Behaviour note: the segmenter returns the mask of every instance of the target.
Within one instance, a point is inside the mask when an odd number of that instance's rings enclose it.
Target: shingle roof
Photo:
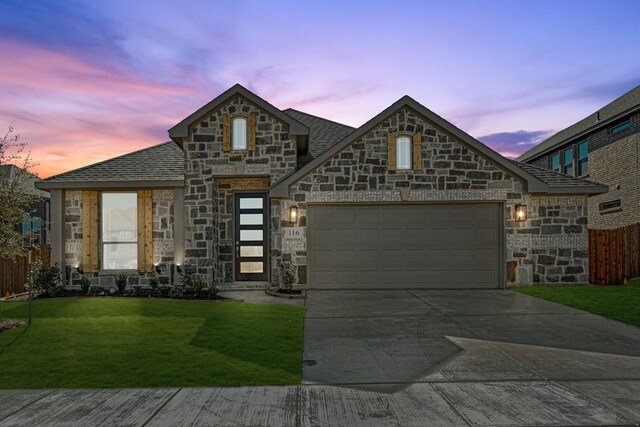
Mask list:
[[[11,181],[13,179],[18,179],[20,185],[24,191],[35,196],[49,198],[49,193],[35,188],[34,183],[40,179],[37,176],[28,172],[21,168],[12,164],[6,164],[4,165],[0,165],[0,187]]]
[[[562,145],[578,135],[606,125],[619,116],[635,109],[640,109],[640,85],[631,90],[594,113],[574,124],[560,131],[536,146],[526,152],[517,158],[518,161],[529,161],[558,146]]]
[[[298,157],[298,167],[302,167],[337,143],[356,129],[352,127],[290,108],[282,111],[286,114],[308,127],[309,129],[308,153]]]
[[[170,141],[87,166],[47,178],[43,183],[85,182],[157,181],[184,180],[184,167],[183,152],[174,142]]]
[[[511,161],[515,164],[543,182],[550,188],[561,188],[565,189],[572,188],[592,188],[595,186],[601,186],[603,185],[586,179],[578,178],[546,169],[530,164],[517,161]]]

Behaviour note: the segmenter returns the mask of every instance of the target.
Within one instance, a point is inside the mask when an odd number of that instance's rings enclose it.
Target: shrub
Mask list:
[[[195,276],[195,268],[189,265],[183,265],[182,270],[180,274],[181,278],[181,283],[183,287],[187,288],[191,288],[193,287],[193,283]]]
[[[199,276],[195,276],[192,281],[193,290],[195,295],[200,296],[205,286],[205,283],[203,279]]]
[[[170,293],[170,289],[172,289],[168,286],[162,286],[158,288],[156,293],[157,295],[158,296],[162,298],[168,298]]]
[[[284,261],[286,262],[281,262],[280,267],[280,276],[281,288],[285,290],[291,290],[296,279],[296,267],[288,261]]]
[[[41,292],[44,296],[51,297],[60,296],[65,290],[59,285],[61,276],[61,271],[57,263],[55,265],[49,268],[38,268],[34,271],[32,271],[32,275],[28,286],[31,286],[34,292]]]
[[[184,291],[181,287],[173,286],[169,287],[168,296],[168,297],[172,299],[176,299],[180,298],[184,295]]]
[[[83,294],[87,295],[89,293],[90,283],[89,279],[88,278],[83,276],[80,281],[80,284]]]
[[[117,277],[115,281],[116,281],[116,285],[119,293],[123,293],[125,290],[127,283],[127,275],[123,273],[120,273]]]
[[[132,289],[131,295],[137,297],[142,295],[141,286],[133,286]]]
[[[159,284],[159,280],[158,277],[154,276],[153,276],[149,278],[149,285],[153,291],[157,289]]]
[[[216,280],[212,281],[207,290],[209,296],[215,299],[215,298],[217,295],[217,285],[215,281]]]

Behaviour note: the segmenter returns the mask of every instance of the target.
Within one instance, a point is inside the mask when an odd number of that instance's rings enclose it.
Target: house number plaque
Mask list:
[[[304,240],[305,234],[305,228],[303,227],[288,227],[284,229],[284,238],[287,240]]]

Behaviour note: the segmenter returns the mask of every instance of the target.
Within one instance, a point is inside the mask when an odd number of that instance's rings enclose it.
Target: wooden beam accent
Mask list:
[[[396,171],[396,139],[394,134],[388,133],[387,139],[388,145],[388,171]]]
[[[415,133],[412,138],[413,144],[413,170],[416,171],[422,170],[422,133]]]

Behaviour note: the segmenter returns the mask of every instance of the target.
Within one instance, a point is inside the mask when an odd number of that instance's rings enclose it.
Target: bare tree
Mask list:
[[[12,258],[25,253],[23,246],[23,236],[17,227],[30,213],[31,206],[41,198],[32,190],[33,184],[33,177],[32,170],[34,166],[26,143],[19,140],[19,135],[14,133],[13,126],[9,126],[7,131],[0,139],[0,258]],[[8,169],[7,165],[14,165],[16,168]]]

